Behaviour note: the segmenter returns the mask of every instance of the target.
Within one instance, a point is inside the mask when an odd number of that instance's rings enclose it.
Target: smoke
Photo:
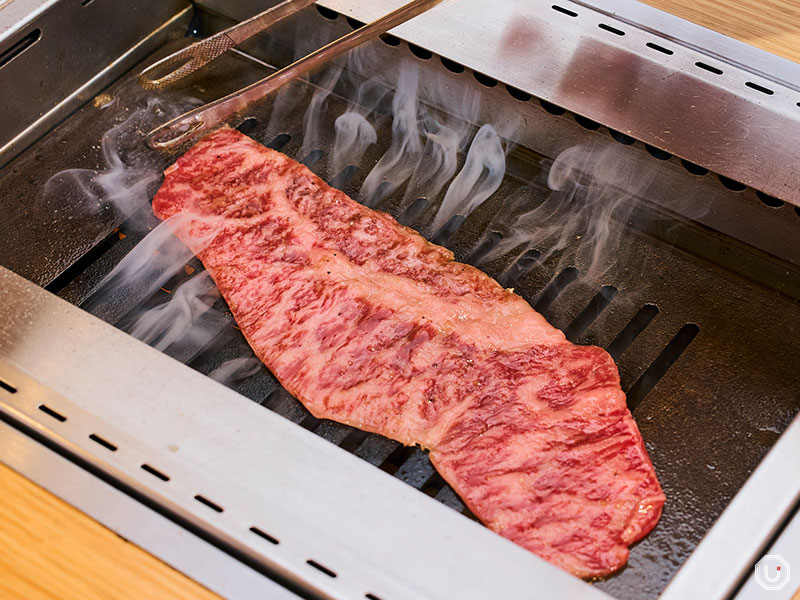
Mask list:
[[[193,331],[191,326],[205,313],[210,310],[220,295],[208,273],[203,271],[181,284],[171,295],[170,300],[145,312],[130,327],[129,334],[163,352],[190,334],[195,338],[202,333],[208,333],[207,329]]]
[[[481,127],[472,141],[463,168],[449,186],[433,223],[433,230],[437,232],[454,214],[466,217],[496,191],[502,182],[505,172],[505,152],[499,137],[493,127],[487,124]]]
[[[128,217],[141,208],[147,206],[155,185],[160,179],[163,168],[162,159],[148,150],[143,143],[144,135],[158,123],[175,117],[200,102],[191,98],[186,98],[177,103],[169,103],[152,96],[146,96],[129,116],[108,130],[102,137],[100,145],[105,168],[100,170],[72,169],[62,171],[51,177],[43,186],[43,195],[55,197],[75,193],[86,199],[85,206],[88,210],[100,211],[112,208],[120,213],[121,217]],[[119,107],[118,113],[125,113],[126,107]],[[110,103],[104,110],[112,110]]]
[[[499,242],[480,262],[490,262],[513,251],[517,252],[515,262],[529,250],[536,249],[540,254],[540,262],[571,249],[572,253],[565,258],[582,266],[582,270],[587,278],[599,277],[614,263],[623,230],[624,224],[630,216],[634,206],[633,199],[644,194],[654,175],[652,161],[642,160],[616,144],[590,143],[570,147],[557,156],[549,170],[547,182],[551,192],[540,204],[531,207],[531,189],[523,190],[509,197],[503,207],[487,226],[487,233],[498,232],[502,237]]]
[[[416,67],[409,66],[401,69],[393,99],[392,108],[393,117],[392,126],[392,140],[388,149],[365,179],[359,194],[365,205],[373,207],[393,192],[410,177],[423,148],[418,122],[418,71]]]
[[[219,382],[231,387],[259,372],[264,368],[261,362],[253,356],[232,359],[224,363],[209,373],[209,377]]]

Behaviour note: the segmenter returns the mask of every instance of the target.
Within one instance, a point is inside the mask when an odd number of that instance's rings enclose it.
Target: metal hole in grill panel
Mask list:
[[[578,342],[605,345],[617,361],[624,389],[631,389],[636,405],[635,416],[669,499],[662,521],[650,535],[633,547],[628,568],[596,584],[621,598],[655,597],[777,438],[763,431],[782,431],[797,410],[797,399],[788,392],[793,368],[781,359],[787,350],[800,350],[776,315],[798,315],[794,302],[768,288],[756,261],[750,266],[725,262],[732,252],[751,257],[744,245],[658,207],[643,193],[644,201],[627,216],[623,236],[611,250],[617,260],[601,277],[593,278],[583,259],[573,260],[582,238],[569,240],[555,253],[531,239],[499,256],[490,253],[509,235],[491,219],[506,208],[505,201],[529,185],[534,205],[550,193],[544,186],[554,155],[519,143],[509,154],[507,176],[499,190],[471,215],[451,222],[442,232],[442,240],[460,260],[467,260],[498,279],[505,273],[516,291]],[[645,157],[657,169],[675,169],[675,178],[691,178],[697,186],[711,186],[732,203],[744,196],[703,175],[704,169],[638,143],[578,115],[572,118],[561,107],[545,102],[527,102],[531,95],[470,73],[453,61],[432,60],[427,49],[380,43],[375,46],[389,73],[399,58],[415,61],[422,79],[436,79],[480,95],[488,113],[507,107],[580,143],[605,142]],[[316,420],[282,388],[264,367],[246,378],[228,383],[242,394],[458,510],[470,514],[452,490],[433,470],[425,452],[336,423]],[[355,196],[372,168],[391,142],[391,118],[385,116],[391,93],[371,116],[379,138],[365,152],[359,164],[335,166],[332,143],[335,119],[347,109],[346,90],[337,88],[325,100],[319,119],[321,136],[305,149],[303,110],[286,112],[276,123],[273,97],[254,111],[246,126],[254,138],[299,160],[312,159],[316,173]],[[33,172],[37,181],[65,168],[102,166],[99,149],[89,148],[113,122],[114,111],[100,113],[89,104],[22,155],[0,177],[0,191],[31,189],[23,181]],[[97,239],[108,240],[108,245],[58,282],[52,290],[79,303],[141,236],[136,220],[123,240],[112,236],[120,223],[105,217],[85,230],[88,241],[68,239],[64,256],[52,261],[47,248],[26,248],[25,260],[38,269],[22,273],[47,285],[92,251]],[[185,359],[191,367],[207,375],[216,372],[230,360],[253,355],[233,322],[226,324],[213,339]],[[403,184],[376,206],[426,231],[441,198],[406,198]],[[228,54],[208,67],[211,74],[236,73],[229,87],[254,80],[264,68]],[[175,290],[165,283],[166,291],[132,299],[121,315],[107,310],[108,320],[119,323],[131,311],[160,304]],[[313,27],[335,27],[339,33],[357,26],[321,8]],[[60,140],[77,135],[88,142],[64,155],[58,154]],[[298,93],[290,99],[298,106],[306,107],[315,89],[298,83]],[[773,216],[777,202],[752,197],[754,205]],[[758,424],[752,437],[736,438],[742,422]],[[220,97],[226,90],[216,83],[197,96]],[[173,283],[181,283],[203,271],[195,260],[193,276],[178,272]],[[652,592],[645,593],[633,583],[644,577],[652,581]],[[223,507],[198,494],[196,501],[217,512]],[[740,443],[736,461],[729,460],[729,439]],[[557,18],[578,16],[573,11],[554,5]],[[219,300],[211,311],[223,316],[228,308]],[[703,456],[702,464],[685,464],[685,456]],[[125,89],[123,80],[109,88],[112,96]],[[800,233],[800,221],[792,210],[785,211]],[[41,155],[53,158],[42,172]],[[715,73],[718,69],[701,63],[697,67]],[[712,478],[705,463],[718,465]],[[798,279],[797,272],[789,270],[790,283]]]

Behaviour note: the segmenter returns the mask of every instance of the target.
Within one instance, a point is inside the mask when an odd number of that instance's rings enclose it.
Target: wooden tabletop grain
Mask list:
[[[0,598],[8,600],[86,600],[124,598],[165,598],[206,600],[217,596],[120,537],[85,515],[0,463],[0,489],[4,513],[0,519]],[[643,0],[648,4],[794,61],[800,62],[800,2],[784,0]],[[800,600],[800,588],[792,599]]]

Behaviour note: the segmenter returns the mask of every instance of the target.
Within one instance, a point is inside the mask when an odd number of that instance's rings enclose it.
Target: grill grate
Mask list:
[[[522,208],[513,202],[524,194],[526,207],[542,205],[550,194],[546,184],[553,157],[542,149],[552,142],[544,139],[540,146],[519,146],[509,155],[507,175],[498,191],[467,218],[454,218],[436,232],[429,229],[438,198],[421,198],[408,204],[401,186],[377,206],[451,249],[458,259],[475,264],[514,289],[574,342],[604,346],[618,362],[623,385],[669,500],[659,527],[633,548],[628,569],[595,584],[621,598],[656,597],[798,410],[797,369],[788,359],[800,350],[787,325],[800,317],[793,290],[800,290],[800,276],[778,259],[661,208],[645,194],[626,215],[612,265],[598,273],[582,253],[585,242],[576,237],[554,252],[548,247],[519,247],[489,262],[485,260],[504,238],[497,215],[508,221]],[[19,237],[18,246],[0,247],[0,257],[62,297],[127,331],[141,311],[165,303],[179,285],[202,274],[202,266],[195,258],[187,262],[154,294],[142,289],[111,299],[91,296],[101,279],[156,225],[148,205],[126,217],[108,213],[85,228],[79,218],[67,244],[43,247],[28,241],[47,238],[52,208],[46,202],[31,209],[2,208],[36,221]],[[229,383],[244,395],[474,519],[432,467],[425,452],[343,425],[313,418],[262,366],[254,375]],[[356,198],[366,176],[391,142],[390,94],[379,108],[375,122],[378,138],[359,164],[333,171],[333,120],[347,108],[347,79],[323,103],[318,138],[312,149],[304,148],[303,113],[315,88],[297,83],[294,100],[300,109],[283,114],[280,123],[274,123],[275,101],[268,101],[243,124],[250,135],[302,162],[325,179]],[[50,175],[66,167],[102,165],[99,150],[79,140],[93,140],[130,110],[123,105],[103,113],[88,105],[12,163],[0,178],[0,191],[37,188],[43,170]],[[499,101],[521,112],[537,110],[556,122],[574,122],[577,141],[595,141],[600,136],[636,151],[657,165],[676,167],[672,180],[705,179],[695,167],[551,105],[536,103],[486,77],[466,77],[463,67],[412,46],[423,78],[456,77],[465,90],[478,90],[488,107]],[[211,374],[228,361],[252,354],[220,299],[203,319],[214,335],[166,349],[168,353],[204,374]],[[731,202],[755,202],[760,211],[780,210],[787,227],[800,234],[800,220],[788,205],[776,209],[768,200],[720,180],[716,188]],[[261,67],[238,56],[225,56],[214,69],[218,73],[232,73],[226,85],[232,89],[261,72]],[[197,76],[181,91],[204,99],[222,95],[221,84],[211,84]],[[311,11],[312,26],[323,27],[333,37],[344,20]],[[123,99],[131,90],[130,75],[109,90],[112,97]],[[379,52],[400,52],[405,48],[387,37]],[[224,508],[199,495],[196,499],[216,511]],[[79,197],[65,198],[65,211],[80,204]],[[143,464],[142,468],[159,478],[160,472]],[[21,247],[24,261],[10,254]],[[525,131],[527,138],[536,140],[536,131]],[[579,202],[564,211],[580,211]],[[670,195],[661,188],[647,192]]]

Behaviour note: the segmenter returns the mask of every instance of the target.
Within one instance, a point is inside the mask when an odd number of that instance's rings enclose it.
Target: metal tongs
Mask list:
[[[222,54],[298,11],[314,3],[316,0],[285,0],[285,1],[250,18],[236,25],[195,43],[160,60],[143,70],[138,77],[139,84],[146,89],[160,89],[172,84],[207,64]],[[173,71],[163,72],[169,67],[173,67]],[[159,77],[158,73],[164,73]]]
[[[145,138],[151,148],[171,150],[188,140],[193,139],[221,124],[227,119],[292,80],[352,49],[371,38],[376,37],[439,4],[442,0],[413,0],[388,14],[340,38],[266,77],[225,97],[192,110],[152,130]],[[248,37],[274,23],[278,10],[281,19],[312,2],[308,0],[288,0],[283,3],[232,28],[191,46],[160,61],[142,72],[139,79],[146,78],[147,84],[162,87],[177,80],[205,64],[231,47],[226,45],[221,51],[216,49],[232,42],[236,46],[236,39],[245,39],[229,33],[257,20],[261,29],[248,28],[244,31],[252,31]],[[216,54],[205,60],[205,50],[203,57],[194,62],[192,48],[209,42],[215,38],[223,39],[228,37],[230,42],[208,44]],[[190,56],[189,62],[172,73],[155,80],[150,79],[148,75],[158,66],[173,65]]]

